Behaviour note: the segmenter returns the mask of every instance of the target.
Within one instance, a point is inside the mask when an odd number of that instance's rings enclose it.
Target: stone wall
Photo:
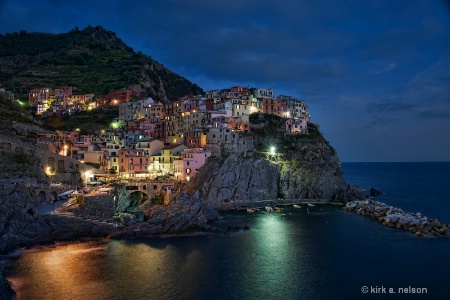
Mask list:
[[[210,151],[212,156],[216,156],[222,158],[228,157],[230,155],[234,154],[243,157],[252,157],[254,149],[253,138],[252,134],[241,134],[237,141],[221,141],[211,142],[207,143],[205,148]]]
[[[70,183],[68,184],[81,185],[82,175],[83,172],[94,169],[92,167],[84,164],[75,159],[50,152],[48,142],[42,142],[38,140],[32,140],[28,142],[21,141],[19,136],[15,137],[6,136],[0,134],[0,151],[4,151],[16,153],[21,152],[25,153],[29,157],[30,157],[37,170],[39,181]],[[47,176],[43,175],[47,172]],[[10,174],[6,174],[10,178]]]

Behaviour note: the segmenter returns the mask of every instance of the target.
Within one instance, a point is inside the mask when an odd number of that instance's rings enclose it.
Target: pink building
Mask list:
[[[184,108],[184,112],[188,112],[196,110],[197,112],[199,109],[199,101],[197,100],[187,100],[186,102],[185,100],[183,104]]]
[[[211,152],[207,151],[203,148],[193,148],[191,149],[184,149],[181,154],[183,162],[183,171],[180,180],[185,181],[183,180],[190,181],[194,177],[195,177],[197,173],[199,168],[205,164],[207,157],[211,156]]]
[[[286,133],[295,134],[299,134],[308,133],[307,119],[288,119],[285,123],[285,131]]]
[[[148,172],[148,165],[149,163],[148,154],[145,150],[125,149],[121,149],[119,152],[119,170],[120,174],[126,177],[134,177],[145,176]]]

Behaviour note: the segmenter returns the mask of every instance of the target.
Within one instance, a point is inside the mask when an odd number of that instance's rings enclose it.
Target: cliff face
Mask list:
[[[287,153],[280,163],[282,165],[280,177],[278,178],[279,186],[279,197],[287,199],[327,199],[331,200],[339,190],[345,188],[345,183],[342,170],[340,164],[340,160],[329,145],[322,141],[317,143],[307,143],[299,146],[298,150]]]
[[[230,153],[229,146],[227,153],[215,153],[216,157],[212,156],[202,168],[196,178],[185,186],[186,192],[210,202],[225,201],[232,201],[249,202],[261,200],[290,199],[318,199],[331,201],[360,198],[361,199],[365,197],[359,190],[346,185],[338,156],[335,151],[323,137],[314,124],[310,124],[310,133],[306,135],[285,135],[281,129],[284,121],[280,118],[273,116],[266,116],[256,124],[252,123],[252,132],[254,151]],[[273,146],[274,152],[269,151]]]
[[[278,183],[276,179],[280,177],[280,166],[275,163],[265,160],[252,157],[240,157],[234,153],[226,158],[223,162],[219,159],[213,159],[209,160],[202,170],[201,175],[197,178],[196,183],[197,188],[195,196],[200,197],[207,201],[249,200],[272,199],[277,198]]]
[[[200,197],[207,201],[228,201],[232,200],[251,201],[275,199],[279,198],[288,199],[325,199],[332,200],[338,191],[346,188],[338,156],[331,154],[328,145],[305,145],[296,152],[288,154],[291,157],[283,157],[280,153],[278,159],[270,160],[254,157],[243,157],[233,153],[223,160],[212,158],[205,165],[198,177],[193,183],[196,188],[189,190],[194,190],[195,196]]]

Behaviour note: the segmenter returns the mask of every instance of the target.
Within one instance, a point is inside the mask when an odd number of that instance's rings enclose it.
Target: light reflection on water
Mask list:
[[[368,219],[344,212],[333,206],[318,206],[308,209],[287,208],[281,213],[266,213],[248,214],[241,212],[227,214],[214,224],[222,233],[202,236],[142,239],[138,240],[74,244],[27,252],[7,268],[8,277],[15,280],[20,299],[351,299],[358,299],[361,295],[360,288],[364,285],[425,285],[440,295],[447,290],[435,280],[435,273],[450,279],[450,265],[446,259],[450,250],[449,239],[419,239],[407,233],[385,227]],[[252,229],[227,236],[223,234],[229,225],[247,225]],[[423,253],[430,253],[434,256],[423,257]]]

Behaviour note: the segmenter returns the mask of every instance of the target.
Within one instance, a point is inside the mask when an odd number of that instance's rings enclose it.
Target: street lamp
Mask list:
[[[270,149],[270,155],[272,155],[272,156],[276,154],[276,152],[275,154],[276,148],[273,146],[271,146]]]

